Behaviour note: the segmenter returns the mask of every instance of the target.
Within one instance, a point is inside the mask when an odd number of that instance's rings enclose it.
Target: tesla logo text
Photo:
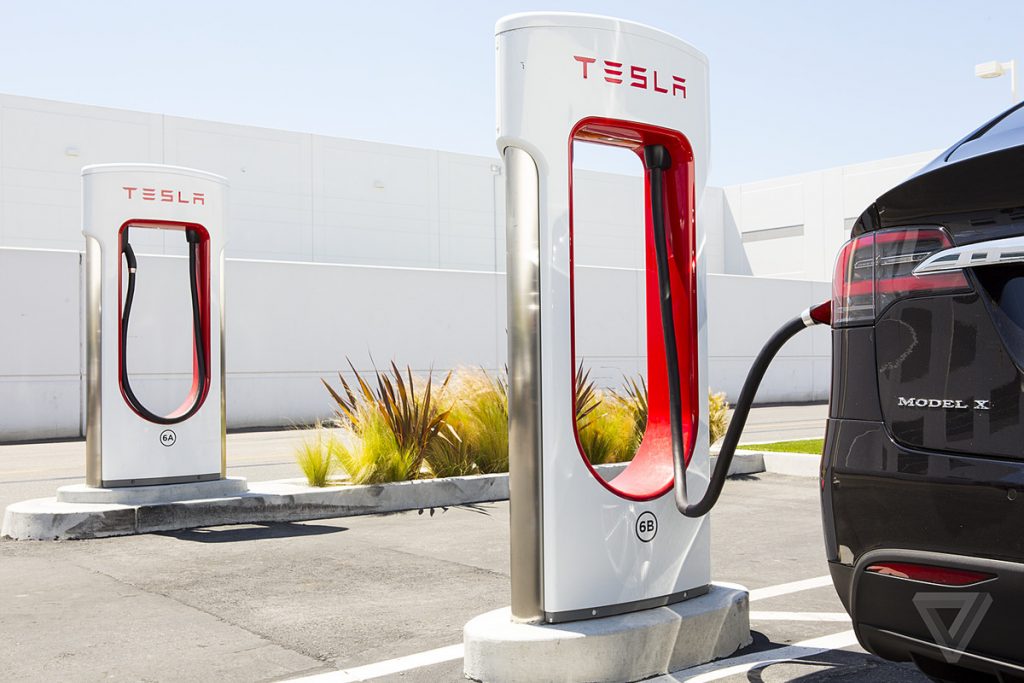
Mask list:
[[[903,407],[932,408],[957,409],[990,410],[992,401],[979,399],[975,399],[970,402],[958,399],[934,399],[897,397],[898,401],[898,406]]]
[[[146,201],[196,205],[205,205],[205,193],[197,192],[184,192],[180,190],[132,187],[126,186],[122,188],[126,193],[128,200],[139,199]]]
[[[666,77],[654,69],[637,65],[628,65],[621,62],[609,60],[598,60],[592,57],[574,55],[574,60],[581,64],[581,74],[584,81],[592,76],[602,76],[606,82],[618,85],[628,84],[629,86],[645,90],[651,90],[676,97],[686,98],[686,79],[676,75]]]

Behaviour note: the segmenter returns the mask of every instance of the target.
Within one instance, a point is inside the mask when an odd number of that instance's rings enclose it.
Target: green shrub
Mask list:
[[[318,423],[315,429],[315,436],[311,439],[306,439],[296,450],[296,460],[309,485],[315,487],[323,487],[328,485],[330,478],[336,467],[336,462],[332,450],[333,437],[325,434],[323,426]]]
[[[453,405],[446,421],[461,440],[467,455],[481,473],[494,473],[507,472],[509,459],[507,381],[502,376],[492,377],[484,370],[461,370],[452,392]]]
[[[725,392],[715,393],[709,390],[709,421],[710,443],[712,445],[725,435],[728,427],[728,405]]]
[[[598,408],[602,399],[600,393],[595,384],[590,378],[590,369],[584,371],[583,361],[581,359],[574,376],[574,407],[577,430],[583,429],[587,425],[589,416]]]
[[[613,399],[630,413],[633,418],[635,438],[635,444],[632,449],[634,453],[639,446],[647,427],[648,417],[648,391],[645,378],[640,374],[635,377],[623,377],[624,388],[622,392],[611,392]]]
[[[414,479],[420,476],[421,459],[418,454],[407,448],[401,448],[385,418],[373,406],[365,406],[356,413],[358,427],[348,427],[353,432],[349,445],[335,438],[331,443],[333,454],[339,465],[347,472],[353,484],[375,484]]]
[[[432,393],[433,375],[430,371],[422,388],[418,387],[410,367],[406,367],[404,375],[393,361],[390,365],[390,372],[382,372],[374,368],[375,388],[368,383],[349,361],[349,366],[357,381],[358,391],[354,390],[339,372],[341,391],[335,391],[326,381],[321,380],[336,403],[336,416],[353,431],[355,446],[338,448],[339,456],[355,483],[375,483],[418,478],[431,473],[425,461],[428,449],[446,423],[449,410],[440,408]],[[448,372],[440,387],[440,393],[444,393],[453,373]],[[385,453],[389,438],[394,445],[394,453]],[[358,476],[349,466],[362,473]]]
[[[438,434],[428,447],[426,454],[426,463],[433,477],[441,477],[464,476],[478,473],[479,471],[468,443],[460,437],[458,431],[449,422]],[[454,412],[449,415],[449,421],[453,418]]]
[[[600,400],[597,408],[592,412],[590,417],[578,431],[580,444],[592,465],[629,461],[633,458],[640,441],[640,435],[636,429],[635,417],[628,404],[615,400]]]

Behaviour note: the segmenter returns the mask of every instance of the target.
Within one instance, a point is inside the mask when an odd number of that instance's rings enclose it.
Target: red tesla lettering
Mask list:
[[[586,80],[588,77],[588,65],[596,62],[596,58],[591,58],[579,56],[574,56],[574,59],[582,64],[582,77]]]
[[[138,189],[137,187],[124,187],[121,189],[124,189],[127,193],[127,198],[130,199],[132,198],[132,193]]]
[[[673,80],[672,95],[676,96],[677,92],[681,92],[684,99],[686,98],[686,86],[684,85],[687,80],[678,76],[673,76]]]
[[[179,190],[177,194],[177,199],[178,203],[183,204],[188,204],[189,202],[182,196],[182,192]]]
[[[668,92],[667,88],[660,88],[658,84],[658,74],[657,70],[653,70],[653,89],[657,92],[666,93]]]
[[[645,67],[635,66],[631,66],[630,71],[631,81],[630,85],[637,88],[646,89],[647,87],[647,78],[646,73],[647,69]]]
[[[142,188],[142,196],[143,200],[150,201],[155,201],[156,197],[156,190],[152,188]]]
[[[601,60],[605,81],[612,84],[621,85],[628,76],[629,86],[644,90],[651,90],[664,94],[669,94],[670,90],[665,86],[656,69],[637,65],[630,65],[623,62],[605,59]],[[671,96],[686,99],[687,95],[686,79],[680,76],[671,75]],[[589,79],[589,65],[599,61],[595,58],[575,55],[573,59],[582,65],[581,75],[583,79]]]
[[[621,77],[623,73],[622,68],[622,63],[605,60],[604,63],[605,65],[604,70],[606,75],[605,80],[611,83],[620,84],[623,82]]]
[[[193,193],[193,204],[205,205],[205,194],[196,192],[197,193]]]
[[[169,190],[161,190],[160,194],[162,202],[173,202],[173,191]]]

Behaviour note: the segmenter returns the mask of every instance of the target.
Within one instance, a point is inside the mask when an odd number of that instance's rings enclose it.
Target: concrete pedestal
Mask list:
[[[246,493],[248,489],[247,480],[243,477],[229,477],[218,480],[144,486],[108,488],[91,487],[84,484],[69,485],[58,488],[56,499],[58,503],[94,504],[145,505],[193,500],[223,498],[236,496]]]
[[[706,663],[729,655],[750,643],[748,591],[743,587],[732,584],[715,583],[706,595],[669,606],[616,616],[555,625],[513,623],[509,608],[489,612],[472,619],[464,628],[464,664],[466,677],[487,683],[610,682],[634,681]]]

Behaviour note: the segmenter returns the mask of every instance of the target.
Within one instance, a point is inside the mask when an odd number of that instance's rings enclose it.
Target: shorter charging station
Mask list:
[[[152,164],[104,164],[83,168],[83,232],[85,236],[86,420],[86,485],[60,488],[57,500],[65,502],[128,502],[139,500],[217,497],[246,491],[245,479],[225,477],[226,458],[223,344],[223,255],[227,232],[227,181],[222,177],[197,170]],[[188,348],[191,356],[191,379],[176,409],[157,411],[145,400],[147,374],[136,367],[164,356],[184,357]],[[188,322],[175,329],[166,329],[159,311],[140,310],[139,293],[148,290],[176,300],[176,305],[189,309]],[[138,256],[134,245],[164,244],[174,256]],[[150,348],[139,348],[139,337],[148,344]],[[137,326],[149,334],[139,335]]]
[[[686,478],[698,493],[709,488],[709,453],[704,235],[696,214],[706,181],[709,151],[707,59],[689,44],[656,29],[611,18],[573,14],[518,14],[500,20],[496,28],[498,95],[498,148],[505,161],[509,356],[511,608],[479,616],[465,626],[466,676],[485,681],[636,680],[725,656],[750,642],[747,593],[744,588],[712,583],[709,522],[704,504],[689,504]],[[648,420],[645,434],[630,465],[607,481],[590,464],[580,442],[575,422],[575,275],[572,191],[573,148],[578,141],[632,150],[645,164],[645,313],[647,329]]]

